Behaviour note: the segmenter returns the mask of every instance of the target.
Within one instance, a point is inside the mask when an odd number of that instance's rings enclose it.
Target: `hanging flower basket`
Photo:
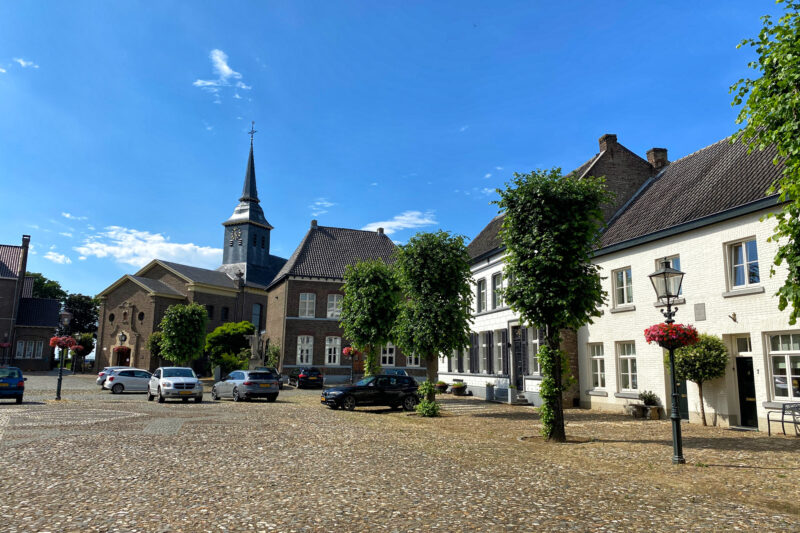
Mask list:
[[[69,336],[55,336],[50,339],[49,346],[53,347],[72,349],[77,345],[77,341],[73,337]]]
[[[685,346],[689,346],[697,343],[699,339],[697,329],[691,325],[661,323],[651,326],[645,330],[645,338],[648,343],[655,343],[666,349],[676,349]]]

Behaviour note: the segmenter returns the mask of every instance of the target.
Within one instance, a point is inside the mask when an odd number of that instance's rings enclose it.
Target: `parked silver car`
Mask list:
[[[108,376],[115,370],[120,369],[128,368],[130,367],[114,366],[104,367],[99,373],[98,371],[98,376],[96,380],[96,384],[103,388],[105,382]]]
[[[214,384],[211,393],[212,399],[231,398],[235,401],[248,400],[254,398],[266,398],[269,402],[273,402],[277,399],[279,392],[279,384],[273,373],[265,371],[241,370],[232,372],[220,381]]]
[[[149,382],[147,393],[147,400],[151,402],[154,398],[158,398],[158,402],[162,403],[168,398],[180,398],[185,402],[192,398],[198,403],[202,402],[203,390],[202,384],[192,369],[187,367],[159,367],[153,374]]]
[[[152,374],[146,370],[134,368],[120,368],[108,374],[102,388],[110,390],[115,394],[119,394],[123,392],[146,392],[151,378]]]

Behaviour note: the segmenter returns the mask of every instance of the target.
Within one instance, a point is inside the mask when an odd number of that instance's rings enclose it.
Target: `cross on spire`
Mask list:
[[[254,121],[251,121],[251,131],[248,132],[249,135],[250,133],[251,139],[251,146],[253,143],[254,134],[258,132],[254,128]]]

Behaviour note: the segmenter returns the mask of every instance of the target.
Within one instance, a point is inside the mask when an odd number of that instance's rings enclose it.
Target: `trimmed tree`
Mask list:
[[[382,260],[366,260],[346,267],[344,278],[345,282],[343,287],[344,295],[339,326],[343,328],[344,335],[355,347],[366,354],[364,371],[366,376],[377,374],[380,370],[377,354],[378,349],[392,340],[391,333],[395,322],[400,294],[398,283],[393,270]]]
[[[280,347],[276,344],[272,344],[270,343],[267,348],[265,360],[267,366],[277,368],[279,364],[280,360]]]
[[[774,258],[774,265],[786,264],[788,274],[783,286],[777,291],[779,310],[792,306],[789,321],[793,326],[800,315],[800,60],[800,0],[777,0],[784,5],[786,12],[775,24],[769,15],[762,17],[763,27],[756,38],[744,39],[738,46],[754,47],[758,58],[747,65],[762,75],[758,79],[742,78],[729,89],[734,95],[732,106],[742,105],[736,123],[745,124],[734,138],[744,143],[750,152],[775,145],[778,153],[773,163],[784,163],[783,175],[766,193],[779,193],[783,206],[779,213],[767,215],[776,217],[777,223],[771,241],[778,243],[778,250]]]
[[[674,351],[676,377],[694,382],[698,385],[702,423],[703,427],[707,425],[705,415],[703,393],[703,383],[722,377],[725,373],[728,361],[728,351],[721,338],[711,335],[701,334],[697,343],[690,346],[682,347]]]
[[[540,410],[543,437],[558,442],[566,441],[562,394],[573,382],[566,366],[566,355],[560,348],[561,338],[560,331],[565,328],[578,329],[599,314],[605,297],[597,267],[590,261],[604,223],[601,207],[609,198],[602,178],[562,176],[560,168],[550,170],[537,170],[529,174],[516,174],[504,190],[498,190],[501,198],[497,203],[505,215],[501,231],[502,240],[506,248],[505,271],[507,286],[503,291],[505,300],[525,323],[544,330],[545,344],[538,353],[543,378],[539,390],[544,403]]]
[[[94,336],[90,333],[82,333],[75,335],[77,344],[76,347],[80,346],[80,350],[73,349],[72,353],[73,361],[73,371],[84,368],[82,363],[86,356],[91,353],[94,348],[95,344]]]
[[[67,297],[67,292],[63,290],[59,282],[47,278],[40,273],[26,272],[26,277],[33,277],[33,283],[32,294],[34,298],[50,298],[62,301]]]
[[[394,332],[394,336],[399,347],[407,354],[417,354],[426,362],[427,380],[431,385],[437,382],[438,374],[438,359],[441,353],[450,356],[453,351],[466,348],[469,344],[472,299],[470,261],[463,237],[443,231],[432,233],[419,233],[412,237],[407,244],[398,247],[395,265],[403,295]],[[426,387],[426,401],[435,402],[434,386]]]
[[[211,363],[220,366],[224,375],[233,370],[241,369],[246,363],[250,356],[250,342],[247,336],[255,334],[255,326],[248,321],[226,323],[216,328],[206,336],[205,351],[209,354]]]
[[[95,333],[97,329],[99,306],[97,301],[93,297],[77,293],[67,295],[64,301],[64,306],[66,310],[72,313],[72,318],[67,330],[70,334],[83,333]]]
[[[161,364],[162,352],[161,344],[162,340],[162,333],[159,331],[154,331],[150,336],[147,341],[146,345],[151,355],[151,361],[158,361],[158,366],[162,365]]]
[[[165,313],[160,323],[160,328],[162,336],[160,344],[161,348],[161,357],[178,365],[185,365],[199,358],[203,355],[208,317],[207,309],[202,305],[193,303],[187,305],[179,304],[170,306]]]

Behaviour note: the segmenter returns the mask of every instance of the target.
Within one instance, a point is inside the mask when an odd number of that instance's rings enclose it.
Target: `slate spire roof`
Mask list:
[[[273,228],[266,219],[257,194],[255,168],[253,150],[253,142],[251,137],[251,142],[247,166],[242,193],[237,206],[229,219],[222,223],[226,226],[245,223],[251,223],[271,230]]]

